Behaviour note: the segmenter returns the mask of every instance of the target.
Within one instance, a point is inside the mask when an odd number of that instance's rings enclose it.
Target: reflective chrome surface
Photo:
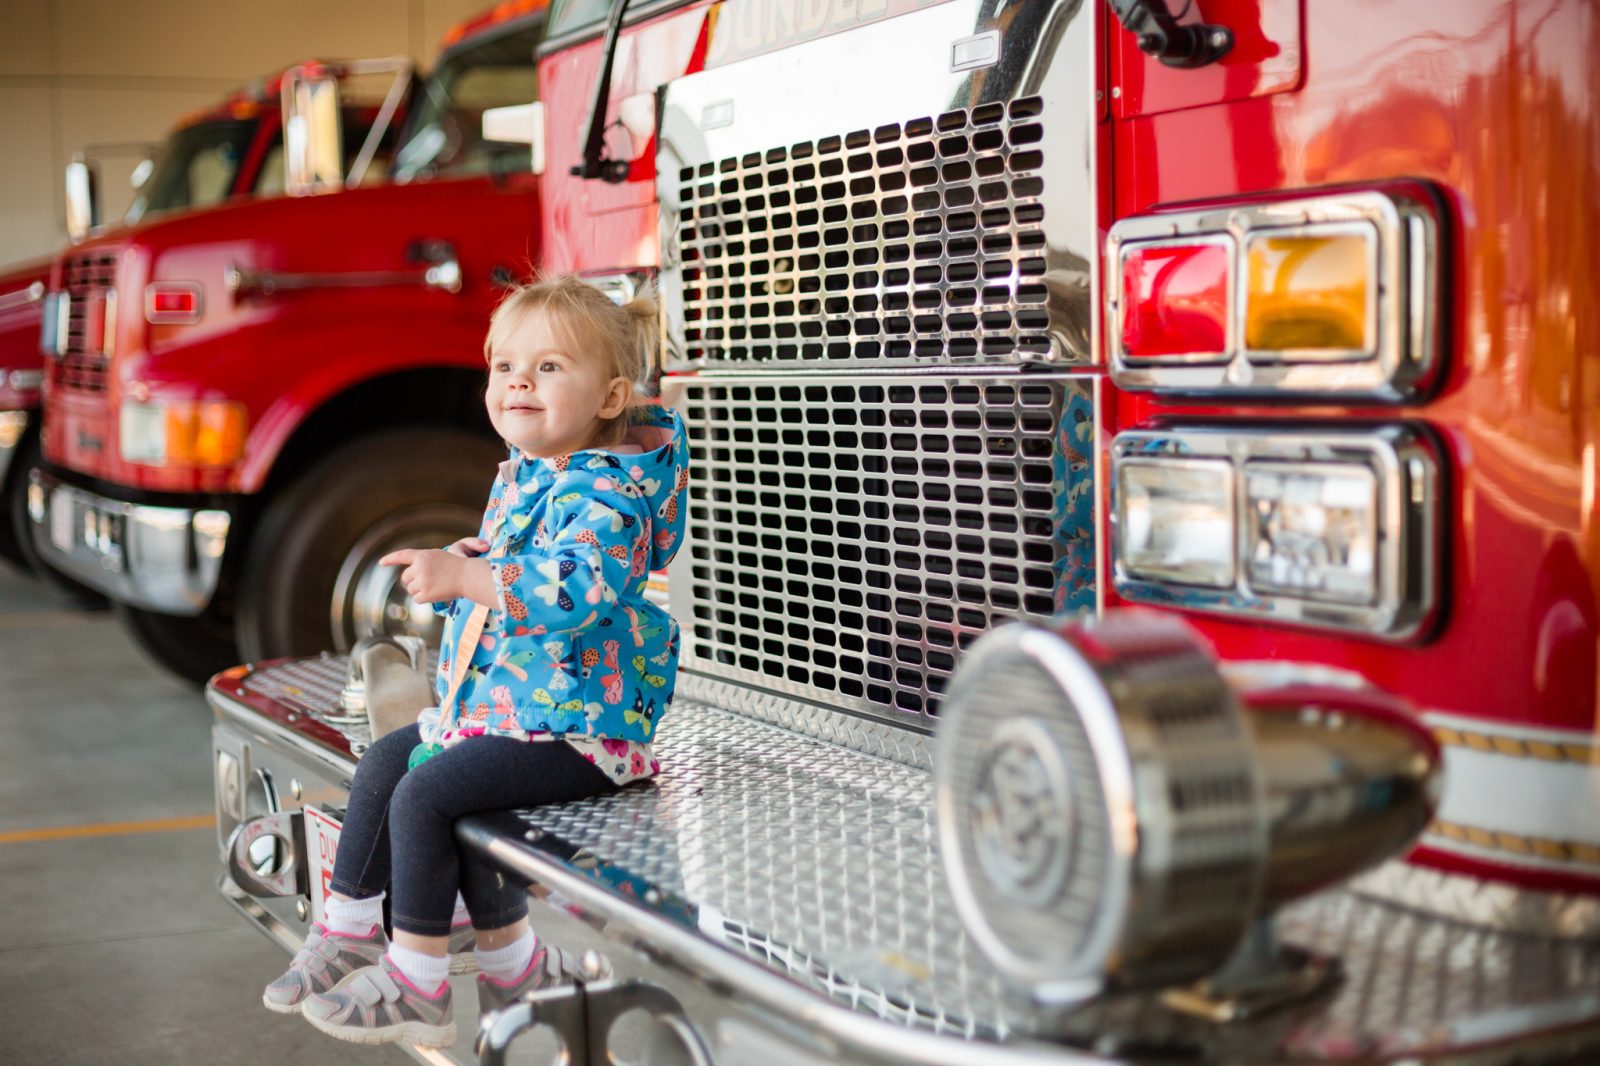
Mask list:
[[[29,471],[32,530],[36,549],[50,566],[123,604],[179,616],[197,616],[203,612],[215,593],[231,521],[227,511],[139,505],[107,498],[64,484],[41,470]]]
[[[1257,204],[1135,216],[1116,222],[1107,239],[1106,327],[1113,379],[1120,387],[1178,393],[1359,398],[1393,401],[1415,400],[1435,382],[1441,365],[1440,212],[1431,201],[1397,193],[1365,191],[1312,196]],[[1244,255],[1250,237],[1316,235],[1337,228],[1369,233],[1376,237],[1372,279],[1375,348],[1368,352],[1247,351],[1243,324],[1248,291]],[[1184,356],[1168,360],[1130,360],[1121,347],[1122,251],[1125,245],[1192,235],[1224,240],[1235,250],[1229,349],[1220,360],[1206,352],[1188,359],[1217,365],[1186,365]]]
[[[1029,0],[1002,10],[976,0],[954,0],[681,79],[667,86],[657,173],[661,209],[662,294],[669,365],[821,365],[832,371],[853,365],[951,366],[1036,361],[1091,362],[1089,292],[1097,245],[1089,156],[1094,140],[1093,7],[1076,0]],[[805,107],[793,106],[795,85],[806,85]],[[979,42],[996,50],[972,59]]]
[[[1371,471],[1377,480],[1377,597],[1371,604],[1340,603],[1261,592],[1252,588],[1248,569],[1241,565],[1236,585],[1223,590],[1142,580],[1126,572],[1117,562],[1117,506],[1114,498],[1108,517],[1113,541],[1113,578],[1118,594],[1131,601],[1319,627],[1344,629],[1370,637],[1399,641],[1422,635],[1433,622],[1438,607],[1443,482],[1433,448],[1419,430],[1406,425],[1371,423],[1367,430],[1275,430],[1253,425],[1181,427],[1123,432],[1114,439],[1111,450],[1113,466],[1124,457],[1224,458],[1236,466],[1239,486],[1251,461],[1355,464]],[[1236,493],[1239,559],[1246,560],[1251,516],[1242,489]]]
[[[1261,780],[1251,734],[1229,690],[1189,629],[1172,618],[1121,613],[1086,628],[1006,626],[975,644],[952,685],[936,742],[934,764],[941,856],[963,923],[988,957],[1023,991],[1043,1003],[1075,1004],[1113,988],[1198,978],[1223,963],[1259,907],[1268,841]],[[988,812],[991,764],[1005,756],[1012,764],[1000,783],[1011,793],[1010,810]],[[1058,760],[1057,785],[1028,796],[1029,762],[1041,767]],[[1012,869],[1024,862],[1055,872],[1027,884]]]
[[[996,622],[1089,610],[1094,604],[1093,380],[1085,376],[1015,374],[824,376],[704,374],[669,382],[668,396],[688,425],[694,471],[688,492],[688,536],[671,569],[676,614],[685,631],[685,667],[926,732],[959,653]]]

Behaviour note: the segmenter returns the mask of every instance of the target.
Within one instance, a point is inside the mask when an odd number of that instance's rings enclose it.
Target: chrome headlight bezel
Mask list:
[[[1442,462],[1436,445],[1418,426],[1385,423],[1363,431],[1274,429],[1257,426],[1201,426],[1129,431],[1118,435],[1112,445],[1112,504],[1107,515],[1112,537],[1113,584],[1119,596],[1134,602],[1348,632],[1397,643],[1423,638],[1437,621],[1440,580]],[[1256,587],[1249,569],[1251,538],[1248,479],[1252,463],[1279,465],[1284,469],[1326,469],[1328,465],[1357,466],[1371,473],[1376,482],[1376,593],[1371,603],[1343,602],[1327,596],[1289,594]],[[1118,467],[1128,457],[1147,462],[1164,456],[1188,462],[1199,460],[1225,461],[1232,464],[1237,562],[1235,583],[1225,589],[1143,578],[1123,564]]]
[[[1410,182],[1403,187],[1310,193],[1292,198],[1136,216],[1115,222],[1107,238],[1104,330],[1112,379],[1121,389],[1193,396],[1359,398],[1392,403],[1417,401],[1437,384],[1444,359],[1441,266],[1445,215],[1436,194],[1426,186]],[[1367,324],[1374,343],[1372,349],[1329,352],[1248,350],[1244,327],[1249,292],[1242,276],[1252,241],[1271,236],[1327,236],[1345,233],[1370,240],[1369,267],[1375,293]],[[1220,241],[1236,250],[1229,292],[1228,352],[1161,359],[1132,358],[1122,348],[1122,283],[1124,247]]]

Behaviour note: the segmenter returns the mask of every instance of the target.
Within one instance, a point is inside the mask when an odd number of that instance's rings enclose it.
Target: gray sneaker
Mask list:
[[[478,964],[475,956],[476,932],[470,921],[459,925],[452,925],[448,937],[447,949],[449,957],[449,973],[453,975],[472,973],[478,971]]]
[[[305,1000],[314,994],[338,989],[355,971],[376,964],[388,947],[388,940],[381,926],[375,926],[365,938],[329,932],[322,923],[316,923],[293,958],[287,971],[265,987],[262,1004],[271,1011],[288,1014],[299,1012]]]
[[[528,967],[521,975],[507,984],[480,972],[476,982],[480,1012],[486,1014],[499,1009],[528,993],[572,982],[573,978],[568,960],[559,949],[541,942],[536,948]]]
[[[376,965],[357,971],[343,987],[333,992],[308,997],[301,1013],[312,1026],[338,1039],[361,1044],[401,1042],[431,1047],[445,1047],[455,1043],[456,1029],[452,1016],[450,987],[447,980],[432,996],[420,991],[385,954]]]

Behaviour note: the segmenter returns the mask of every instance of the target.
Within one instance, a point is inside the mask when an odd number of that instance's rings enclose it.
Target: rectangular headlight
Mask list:
[[[1256,590],[1352,604],[1373,604],[1378,593],[1377,548],[1378,483],[1372,469],[1358,464],[1296,464],[1265,461],[1246,463],[1244,480],[1247,539],[1246,569],[1249,586]]]
[[[1129,459],[1117,467],[1118,565],[1123,570],[1138,577],[1218,588],[1231,586],[1235,579],[1236,540],[1234,516],[1233,468],[1226,462],[1168,459]]]
[[[1405,424],[1373,423],[1367,429],[1317,428],[1282,430],[1253,426],[1202,426],[1119,433],[1112,446],[1115,588],[1127,600],[1359,633],[1388,640],[1412,639],[1429,627],[1436,613],[1440,546],[1439,459],[1435,444],[1419,430]]]
[[[120,454],[126,462],[150,465],[158,465],[165,462],[167,454],[167,411],[161,406],[126,402],[121,406],[119,437]]]

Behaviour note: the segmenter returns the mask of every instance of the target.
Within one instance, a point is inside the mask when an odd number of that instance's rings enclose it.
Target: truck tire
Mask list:
[[[497,463],[504,458],[504,448],[490,438],[458,430],[427,428],[384,432],[331,453],[270,502],[253,537],[240,580],[235,632],[247,661],[348,650],[360,637],[377,633],[409,633],[435,640],[441,623],[430,612],[411,603],[398,583],[398,568],[377,567],[377,558],[401,547],[440,547],[477,531]]]
[[[196,617],[171,616],[117,604],[114,610],[124,629],[144,654],[165,670],[194,685],[201,686],[215,674],[241,661],[230,625],[209,614]]]
[[[27,510],[27,490],[30,471],[43,463],[37,419],[23,435],[12,458],[3,488],[4,515],[0,525],[0,556],[24,572],[36,576],[66,596],[74,607],[89,610],[105,610],[109,602],[98,592],[52,569],[41,559],[32,542],[32,523]]]

